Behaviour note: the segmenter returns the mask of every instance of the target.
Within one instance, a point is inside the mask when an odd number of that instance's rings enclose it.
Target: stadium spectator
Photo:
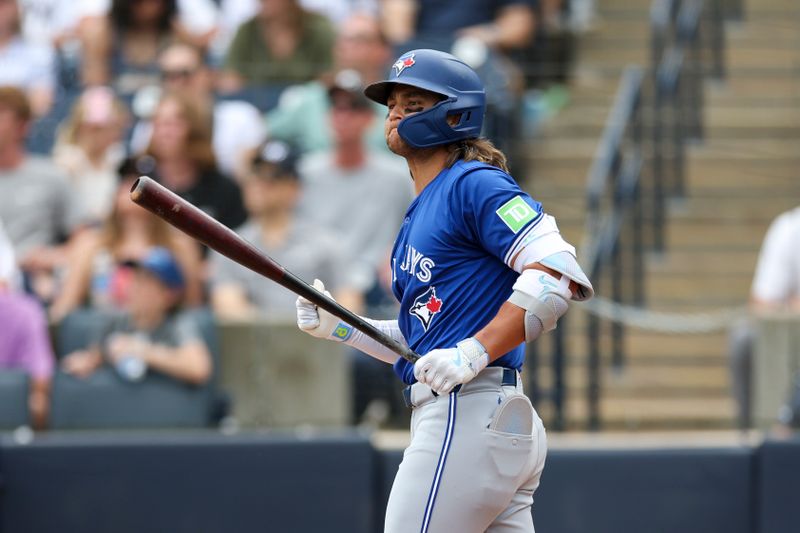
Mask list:
[[[128,111],[124,104],[116,98],[110,88],[97,86],[87,89],[75,103],[69,117],[61,124],[53,153],[54,162],[67,174],[75,200],[75,204],[82,220],[94,225],[101,223],[110,213],[118,183],[117,170],[125,155],[125,149],[121,139],[128,120]]]
[[[49,159],[30,155],[25,150],[25,140],[32,114],[28,100],[20,89],[12,87],[0,87],[0,218],[3,222],[26,280],[27,289],[48,302],[54,290],[53,275],[64,262],[66,251],[64,242],[78,225],[79,221],[73,205],[65,176]]]
[[[21,15],[21,31],[25,39],[43,46],[54,47],[70,35],[74,35],[84,10],[84,2],[80,1],[65,2],[61,0],[17,0],[18,7]]]
[[[537,0],[499,0],[488,2],[484,0],[446,0],[434,2],[426,2],[419,0],[384,0],[382,12],[383,29],[391,42],[400,46],[404,46],[411,41],[433,45],[451,42],[460,37],[471,37],[492,48],[505,50],[522,48],[530,43],[536,27],[536,16]]]
[[[738,407],[738,422],[741,428],[747,428],[752,425],[751,398],[752,367],[755,336],[755,329],[752,318],[764,313],[779,311],[800,312],[800,249],[797,245],[800,240],[800,208],[796,208],[778,216],[772,223],[766,234],[762,244],[751,288],[750,299],[750,318],[736,323],[730,334],[730,357],[733,393]],[[792,417],[783,416],[788,423]]]
[[[123,96],[133,95],[141,88],[159,84],[159,73],[157,59],[161,50],[173,41],[183,41],[206,48],[213,36],[215,27],[208,28],[208,21],[202,19],[196,28],[185,17],[181,17],[177,0],[113,0],[109,9],[102,5],[95,7],[96,16],[90,17],[82,23],[80,35],[83,52],[82,65],[82,80],[85,85],[112,85],[117,93]],[[202,8],[215,7],[202,2],[199,9],[183,10],[190,13],[205,13]]]
[[[158,246],[170,250],[178,260],[185,278],[185,303],[192,306],[200,304],[202,299],[202,288],[199,249],[195,242],[171,227],[163,220],[138,206],[130,200],[129,192],[136,178],[152,169],[142,168],[137,160],[129,159],[123,162],[119,170],[119,182],[116,189],[113,209],[101,229],[84,232],[76,238],[71,251],[69,265],[61,292],[50,310],[51,319],[58,321],[71,311],[84,304],[100,309],[122,308],[131,299],[133,274],[126,264],[142,259],[151,247]]]
[[[212,145],[212,109],[207,105],[201,107],[200,103],[179,92],[171,92],[162,97],[154,113],[151,139],[145,153],[155,159],[157,176],[160,182],[225,225],[232,228],[240,226],[248,218],[242,202],[240,189],[236,183],[218,172]]]
[[[318,226],[328,228],[336,233],[338,245],[348,259],[348,285],[365,294],[376,282],[378,269],[387,268],[384,262],[402,221],[405,212],[413,197],[413,188],[407,167],[401,159],[383,152],[371,151],[364,140],[374,121],[373,104],[364,96],[359,78],[339,75],[329,91],[330,109],[328,114],[334,145],[331,150],[315,152],[304,157],[299,167],[304,186],[304,192],[299,209],[299,217]],[[358,194],[343,194],[342,191],[358,191]]]
[[[105,362],[115,367],[123,377],[132,381],[140,379],[148,369],[171,377],[179,381],[198,385],[207,382],[212,372],[212,361],[199,327],[190,314],[184,314],[180,310],[185,283],[179,265],[170,252],[166,248],[156,247],[148,250],[140,260],[130,264],[134,271],[131,295],[124,311],[111,314],[109,323],[92,341],[89,348],[67,355],[62,362],[63,371],[81,377],[87,377]]]
[[[342,250],[338,244],[338,239],[324,228],[312,225],[305,219],[296,217],[295,206],[301,193],[301,188],[295,164],[296,157],[288,145],[279,141],[268,141],[256,152],[243,184],[245,204],[250,218],[237,232],[297,276],[307,281],[325,276],[331,276],[337,299],[344,305],[353,307],[360,299],[342,284],[344,270]],[[260,316],[290,319],[295,315],[295,294],[215,252],[210,259],[212,291],[211,298],[215,313],[227,318],[249,318]]]
[[[213,108],[212,143],[218,167],[222,172],[230,176],[237,175],[242,170],[243,154],[252,152],[264,141],[265,131],[262,115],[257,108],[247,102],[239,100],[216,100],[213,91],[213,71],[205,64],[202,52],[198,48],[182,43],[176,43],[166,48],[159,57],[159,65],[163,88],[167,91],[179,92],[197,103],[199,108]],[[136,123],[131,142],[131,150],[135,153],[143,151],[147,145],[152,131],[152,123],[146,119]]]
[[[44,115],[53,103],[55,91],[55,70],[53,50],[48,46],[36,44],[24,38],[21,32],[21,19],[17,0],[0,0],[0,71],[0,85],[17,87],[25,91],[29,99],[33,114],[37,116]]]
[[[54,358],[48,333],[46,316],[40,304],[30,297],[16,291],[18,274],[16,268],[13,250],[0,221],[0,325],[0,372],[6,370],[24,370],[30,375],[29,409],[34,427],[41,429],[46,425],[50,388],[54,364]]]
[[[329,69],[332,61],[331,52],[334,40],[334,30],[329,20],[323,16],[303,9],[296,0],[262,0],[259,13],[239,27],[229,47],[224,64],[224,69],[219,86],[223,92],[235,92],[247,86],[283,85],[310,81]]]
[[[354,78],[353,74],[358,75],[364,85],[383,79],[392,54],[390,46],[381,29],[377,18],[365,13],[359,13],[348,18],[339,28],[333,50],[334,72],[328,74],[322,79],[291,87],[285,90],[276,108],[266,115],[267,129],[270,137],[284,140],[296,146],[303,152],[307,152],[333,148],[332,130],[328,121],[330,106],[328,88],[337,74]],[[383,119],[385,115],[385,108],[372,103],[374,118],[366,136],[370,149],[388,152],[383,131]]]

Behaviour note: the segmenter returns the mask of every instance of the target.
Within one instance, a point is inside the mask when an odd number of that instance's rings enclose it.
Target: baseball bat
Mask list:
[[[415,352],[384,333],[362,318],[317,290],[293,274],[232,230],[184,199],[147,176],[141,176],[133,185],[130,195],[133,202],[145,208],[190,236],[234,261],[298,294],[359,330],[382,345],[390,349],[413,364],[420,357]]]

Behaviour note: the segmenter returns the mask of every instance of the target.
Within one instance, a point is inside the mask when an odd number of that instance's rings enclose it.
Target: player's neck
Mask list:
[[[431,183],[441,171],[445,168],[448,155],[447,151],[438,147],[433,149],[416,151],[413,157],[407,157],[407,163],[413,179],[416,194],[419,195],[429,183]]]

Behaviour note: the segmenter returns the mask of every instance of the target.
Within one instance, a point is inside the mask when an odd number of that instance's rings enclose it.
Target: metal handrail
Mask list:
[[[654,0],[650,10],[652,63],[648,73],[636,66],[626,67],[587,178],[586,192],[587,218],[582,260],[598,294],[608,290],[613,301],[641,306],[644,302],[644,256],[646,250],[663,251],[667,198],[685,195],[685,146],[688,141],[703,139],[704,81],[710,76],[720,79],[724,76],[724,18],[721,0]],[[590,429],[600,429],[601,362],[608,341],[613,368],[624,367],[624,326],[618,321],[603,320],[597,314],[587,313],[588,377],[587,397]],[[642,149],[647,141],[651,145],[649,150]],[[608,336],[603,335],[604,327],[610,331]],[[643,128],[643,116],[649,120]],[[703,61],[711,58],[710,66]]]
[[[615,297],[623,301],[621,273],[623,269],[620,236],[624,221],[632,214],[641,215],[640,185],[643,134],[641,124],[645,71],[640,67],[631,64],[624,71],[601,140],[598,145],[593,164],[587,177],[587,210],[586,237],[582,249],[585,255],[582,259],[590,279],[601,280],[609,270],[611,277],[611,290]],[[587,399],[589,410],[588,422],[590,429],[600,429],[599,402],[600,398],[601,336],[602,323],[596,315],[587,315],[588,358]],[[621,365],[623,357],[623,325],[612,324],[612,352],[615,356],[614,365]],[[640,249],[633,255],[634,270],[639,273],[637,284],[642,280],[642,253]],[[634,247],[641,247],[641,233],[642,219],[639,215],[632,225],[637,229]],[[634,290],[637,298],[642,298],[642,284]],[[603,290],[599,283],[595,289]]]

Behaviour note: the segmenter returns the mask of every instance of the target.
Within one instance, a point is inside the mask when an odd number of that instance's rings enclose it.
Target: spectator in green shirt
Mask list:
[[[285,89],[276,107],[266,115],[266,125],[269,136],[290,143],[304,153],[328,150],[334,146],[331,124],[329,120],[331,107],[328,89],[335,85],[366,85],[384,78],[392,56],[391,47],[381,29],[379,20],[374,16],[364,13],[358,13],[345,20],[339,27],[333,51],[333,70],[319,79]],[[388,153],[383,128],[386,108],[377,104],[372,106],[375,119],[366,134],[366,143],[370,150]]]
[[[228,50],[220,80],[220,91],[225,92],[235,92],[249,85],[272,85],[300,83],[312,80],[331,67],[335,31],[330,21],[321,15],[304,10],[296,0],[262,0],[260,10],[257,15],[240,26]]]

